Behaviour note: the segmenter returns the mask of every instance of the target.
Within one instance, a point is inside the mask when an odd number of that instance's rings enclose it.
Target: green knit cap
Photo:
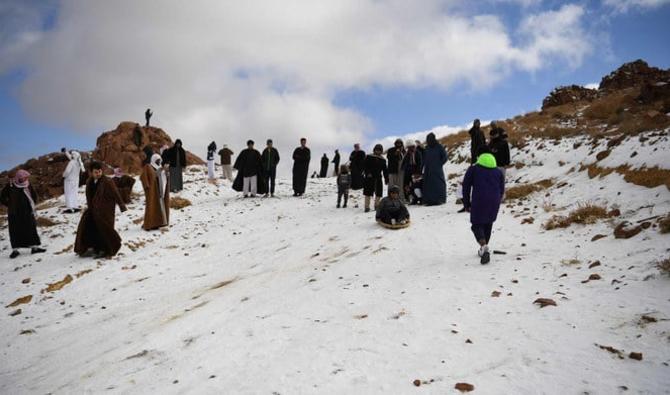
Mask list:
[[[496,160],[494,156],[492,154],[488,153],[482,153],[478,158],[476,163],[481,166],[487,168],[496,168],[497,166]]]

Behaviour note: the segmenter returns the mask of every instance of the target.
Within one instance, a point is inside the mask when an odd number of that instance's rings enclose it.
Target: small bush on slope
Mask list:
[[[178,210],[192,205],[192,204],[188,199],[177,197],[172,197],[174,198],[170,198],[170,208]]]
[[[670,213],[663,218],[659,221],[659,229],[660,233],[665,234],[670,233]]]
[[[546,189],[550,187],[554,184],[553,180],[549,179],[545,179],[534,183],[519,185],[512,187],[507,190],[505,194],[506,198],[511,200],[525,197],[535,192]]]
[[[666,275],[670,276],[670,258],[664,260],[659,262],[658,265],[657,265],[661,273]]]
[[[604,207],[591,204],[583,204],[568,214],[568,216],[560,216],[556,215],[551,218],[545,223],[544,228],[548,230],[559,228],[568,228],[572,223],[581,224],[590,224],[595,223],[598,219],[607,218],[608,214],[607,209]]]

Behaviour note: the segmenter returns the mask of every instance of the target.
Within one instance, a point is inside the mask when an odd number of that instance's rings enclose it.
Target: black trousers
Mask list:
[[[266,191],[270,191],[268,192],[273,195],[275,191],[276,169],[276,167],[274,167],[269,170],[265,169],[265,173]]]
[[[485,240],[488,245],[490,239],[492,231],[492,223],[487,224],[472,224],[471,229],[477,241],[481,240]]]
[[[341,189],[343,190],[338,189],[337,205],[339,206],[341,202],[342,197],[344,197],[344,205],[346,206],[348,201],[349,191],[348,189]]]

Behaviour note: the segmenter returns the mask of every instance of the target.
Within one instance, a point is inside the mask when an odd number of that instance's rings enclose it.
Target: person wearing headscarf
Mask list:
[[[394,185],[402,188],[404,183],[404,175],[401,166],[406,152],[401,139],[396,139],[393,146],[387,150],[387,155],[389,178],[389,182],[388,186],[389,190]],[[400,198],[403,202],[405,198],[404,190],[401,189],[400,194]]]
[[[434,133],[429,133],[426,140],[427,144],[423,156],[423,180],[422,201],[424,205],[439,205],[446,203],[446,182],[443,167],[447,160],[447,154],[445,149],[437,140]]]
[[[300,138],[300,146],[295,149],[292,157],[294,161],[292,172],[292,185],[294,192],[294,196],[302,196],[305,192],[309,168],[309,164],[311,159],[311,150],[306,146],[307,138]]]
[[[31,248],[31,254],[46,252],[46,249],[39,247],[41,243],[37,230],[37,226],[35,216],[35,206],[37,202],[37,195],[34,190],[29,181],[30,173],[20,168],[0,193],[0,203],[7,207],[7,213],[10,242],[12,250],[9,258],[13,259],[20,255],[19,248]]]
[[[90,165],[91,175],[86,184],[86,191],[87,207],[82,216],[78,225],[74,248],[74,252],[80,256],[86,256],[92,249],[96,258],[110,257],[116,254],[121,246],[121,239],[115,228],[115,214],[116,204],[120,207],[121,212],[125,212],[127,209],[113,181],[103,175],[102,164],[98,162],[94,162]]]
[[[207,156],[208,182],[211,183],[216,184],[215,167],[216,144],[213,140],[209,145],[207,151]]]
[[[78,199],[78,192],[79,188],[80,174],[84,172],[84,166],[79,152],[72,150],[69,156],[70,159],[63,173],[64,183],[64,193],[66,209],[64,213],[72,213],[80,211]]]
[[[486,140],[483,132],[480,128],[480,119],[474,119],[472,128],[468,131],[471,139],[471,145],[470,149],[471,153],[471,164],[476,163],[478,156],[482,153],[484,148],[486,148]]]
[[[370,212],[370,205],[372,196],[375,196],[374,208],[377,209],[380,200],[383,195],[383,183],[388,185],[389,179],[386,160],[383,156],[383,146],[380,144],[376,144],[373,149],[373,153],[366,156],[364,164],[364,212]]]
[[[471,229],[480,247],[478,253],[482,265],[490,262],[490,254],[488,245],[491,237],[493,223],[496,221],[501,201],[505,190],[503,173],[497,168],[495,157],[489,153],[482,153],[476,163],[467,170],[463,180],[463,201],[464,207],[470,214]]]
[[[319,177],[322,178],[326,178],[327,176],[328,169],[329,165],[329,159],[326,154],[327,153],[324,153],[321,159],[321,164]]]
[[[233,182],[232,161],[232,157],[234,154],[234,152],[228,148],[227,144],[224,144],[222,149],[218,153],[220,157],[221,162],[222,172],[223,179],[226,179]]]
[[[162,160],[160,155],[154,154],[151,160],[151,164],[145,165],[140,178],[145,195],[145,208],[144,219],[142,227],[145,230],[152,230],[169,225],[169,176],[167,171],[162,165]]]
[[[350,164],[350,171],[352,180],[351,187],[352,190],[361,190],[364,186],[364,164],[366,156],[366,152],[360,149],[360,144],[356,143],[354,146],[354,151],[351,152],[349,160]]]
[[[114,167],[114,173],[112,179],[116,186],[125,204],[131,203],[132,198],[132,189],[136,181],[134,178],[123,173],[122,169],[119,167]]]
[[[237,175],[232,187],[237,191],[242,191],[244,197],[256,197],[257,193],[265,194],[267,192],[264,178],[264,174],[262,170],[262,161],[261,154],[255,149],[253,140],[247,140],[247,148],[241,151],[235,162],[234,167],[237,171]]]
[[[171,192],[177,192],[183,190],[183,169],[186,165],[186,153],[182,146],[182,141],[178,138],[172,147],[164,151],[162,158],[162,163],[169,165],[170,183]]]

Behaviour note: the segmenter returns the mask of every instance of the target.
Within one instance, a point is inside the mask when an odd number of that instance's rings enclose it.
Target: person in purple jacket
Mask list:
[[[466,172],[463,182],[463,201],[464,207],[470,214],[471,229],[480,247],[478,253],[481,258],[480,263],[485,264],[489,263],[490,259],[488,244],[491,236],[492,226],[496,219],[504,191],[504,176],[497,166],[495,158],[491,153],[482,153],[474,164]]]

